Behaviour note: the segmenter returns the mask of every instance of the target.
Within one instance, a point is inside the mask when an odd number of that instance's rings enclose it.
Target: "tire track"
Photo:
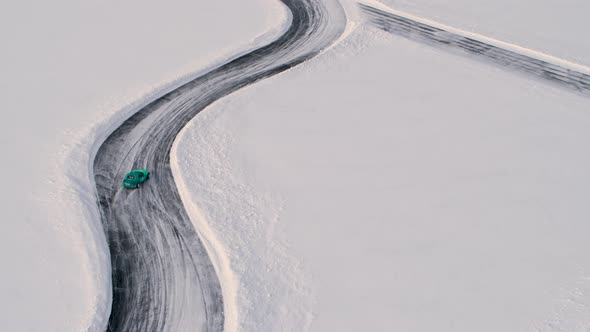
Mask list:
[[[140,110],[128,119],[105,140],[97,152],[93,166],[99,208],[111,256],[113,291],[112,310],[107,331],[222,331],[224,325],[223,302],[220,284],[207,252],[184,208],[173,178],[170,165],[170,151],[176,136],[186,124],[211,103],[241,88],[286,70],[311,58],[335,41],[344,30],[346,22],[344,11],[336,0],[281,0],[292,13],[292,23],[288,30],[275,41],[227,63],[159,98]],[[138,190],[121,189],[121,181],[126,172],[134,168],[145,168],[152,171],[151,179]]]
[[[522,54],[451,32],[398,15],[375,8],[365,4],[359,4],[362,11],[368,17],[371,24],[387,32],[405,37],[409,39],[425,42],[450,49],[459,50],[503,66],[520,71],[551,82],[567,88],[576,90],[586,95],[590,95],[590,75],[546,61]]]

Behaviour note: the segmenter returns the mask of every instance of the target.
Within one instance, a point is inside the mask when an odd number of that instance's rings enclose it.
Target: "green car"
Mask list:
[[[123,181],[123,187],[128,189],[139,188],[140,184],[144,183],[148,178],[149,180],[150,171],[143,169],[137,169],[128,173],[125,177]]]

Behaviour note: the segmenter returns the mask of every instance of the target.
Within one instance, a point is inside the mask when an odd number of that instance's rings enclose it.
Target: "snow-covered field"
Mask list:
[[[312,331],[584,331],[590,328],[590,272],[587,198],[590,193],[590,158],[586,152],[590,148],[588,98],[489,64],[388,35],[375,29],[362,27],[321,56],[285,74],[257,84],[219,102],[189,125],[175,146],[176,173],[196,223],[206,224],[225,244],[224,254],[232,267],[242,331],[300,331],[309,327]],[[522,37],[527,31],[515,29]]]
[[[0,33],[3,43],[0,55],[0,85],[3,97],[2,126],[0,131],[3,183],[1,192],[2,222],[0,236],[0,257],[4,266],[0,279],[0,320],[4,331],[102,331],[108,317],[110,304],[110,278],[106,244],[98,218],[91,172],[91,159],[101,138],[140,105],[167,89],[214,65],[277,36],[289,21],[281,4],[275,0],[146,2],[142,1],[77,1],[61,0],[56,2],[4,3],[0,12]]]
[[[238,331],[588,331],[590,327],[590,253],[587,199],[590,195],[590,123],[590,99],[517,73],[393,36],[360,24],[352,0],[343,1],[354,21],[342,42],[309,62],[222,99],[192,121],[175,145],[172,166],[185,204],[201,234],[217,240],[212,255],[219,267],[225,296],[231,296]],[[5,331],[103,331],[110,308],[109,258],[96,207],[91,171],[92,158],[103,137],[140,106],[206,70],[279,35],[290,20],[277,0],[138,2],[60,0],[56,2],[3,4],[0,14],[0,35],[3,41],[0,57],[0,87],[4,102],[0,141],[4,161],[2,167],[0,258],[5,266],[0,277],[0,320]],[[505,41],[584,65],[590,65],[588,3],[581,0],[549,1],[381,0],[386,5],[457,28]]]

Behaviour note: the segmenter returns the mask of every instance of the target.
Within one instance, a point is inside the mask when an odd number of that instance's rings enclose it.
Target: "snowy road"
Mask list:
[[[274,42],[233,60],[159,98],[130,117],[106,139],[97,153],[94,163],[94,172],[102,221],[110,248],[113,286],[113,302],[108,331],[223,331],[224,311],[221,286],[211,261],[181,202],[170,167],[170,150],[177,135],[186,124],[202,110],[215,101],[243,87],[288,69],[316,55],[336,40],[343,33],[346,22],[344,11],[335,0],[282,0],[292,13],[292,23],[288,30]],[[152,171],[152,177],[140,190],[126,190],[121,188],[121,181],[126,172],[134,168],[145,168]]]
[[[371,23],[382,30],[416,40],[423,41],[456,50],[460,50],[504,66],[547,80],[565,87],[575,89],[584,94],[590,95],[590,75],[548,61],[500,47],[471,38],[405,17],[369,6],[365,4],[359,4],[362,10],[368,17]]]

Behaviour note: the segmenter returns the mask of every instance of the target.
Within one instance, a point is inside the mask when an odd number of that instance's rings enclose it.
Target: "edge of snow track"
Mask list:
[[[113,301],[107,331],[222,331],[224,327],[224,306],[220,282],[209,256],[183,205],[171,171],[170,154],[175,138],[185,125],[211,103],[241,88],[284,71],[313,57],[336,41],[344,31],[346,24],[345,11],[336,0],[281,0],[292,13],[292,24],[283,35],[273,42],[235,59],[173,90],[140,109],[110,134],[98,149],[93,166],[99,210],[111,257]],[[152,171],[151,178],[138,190],[121,189],[121,181],[126,172],[135,168],[145,168]]]
[[[361,11],[367,16],[370,23],[376,27],[390,33],[410,39],[444,47],[450,50],[459,50],[492,62],[551,82],[567,88],[575,90],[584,95],[590,95],[590,70],[586,67],[517,46],[464,32],[433,22],[428,21],[389,9],[387,11],[376,8],[367,4],[359,3]]]

